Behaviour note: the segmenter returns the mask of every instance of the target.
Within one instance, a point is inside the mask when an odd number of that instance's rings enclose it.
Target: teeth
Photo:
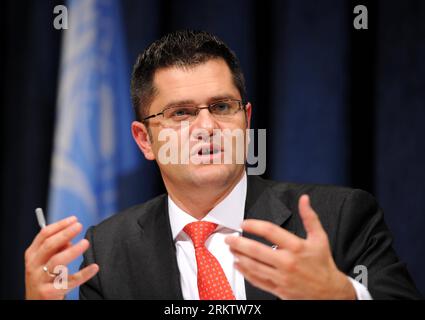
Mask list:
[[[201,155],[206,155],[215,154],[219,152],[220,150],[216,148],[212,149],[208,147],[206,147],[199,150],[198,154]]]
[[[199,153],[202,155],[206,155],[210,153],[210,149],[208,148],[202,148]]]

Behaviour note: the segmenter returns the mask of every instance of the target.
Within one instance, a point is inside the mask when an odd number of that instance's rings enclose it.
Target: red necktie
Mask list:
[[[204,221],[198,221],[187,224],[183,229],[190,238],[191,238],[195,248],[195,253],[197,264],[197,281],[200,300],[235,300],[235,296],[222,268],[217,260],[205,246],[205,242],[217,227],[217,224]]]

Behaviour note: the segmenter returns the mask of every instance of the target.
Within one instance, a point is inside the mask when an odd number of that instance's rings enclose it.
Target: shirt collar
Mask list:
[[[228,228],[237,231],[242,232],[241,226],[244,216],[247,187],[247,179],[245,171],[243,176],[231,192],[204,217],[201,221],[207,221],[215,223],[222,227]],[[178,207],[168,194],[168,208],[172,233],[173,239],[175,240],[187,223],[199,221]]]

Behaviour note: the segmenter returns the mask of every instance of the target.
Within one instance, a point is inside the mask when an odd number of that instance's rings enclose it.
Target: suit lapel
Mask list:
[[[267,185],[266,181],[256,176],[248,176],[247,194],[245,208],[245,219],[257,219],[269,221],[282,227],[291,215],[291,212],[288,208],[273,192]],[[246,295],[248,300],[263,300],[278,299],[275,296],[252,285],[246,280],[245,281]],[[269,246],[273,245],[264,239],[249,233],[243,233],[243,236],[263,243]]]
[[[138,252],[135,252],[136,257],[140,257],[140,253],[143,252],[143,261],[136,261],[136,264],[143,265],[145,268],[138,268],[139,272],[136,277],[143,279],[142,283],[146,283],[146,287],[142,289],[141,295],[151,297],[148,299],[183,299],[180,282],[180,278],[175,249],[170,226],[168,211],[167,197],[165,194],[160,200],[156,208],[151,208],[150,212],[147,212],[139,218],[138,223],[141,227],[142,239],[139,243]],[[140,270],[144,270],[142,275]]]

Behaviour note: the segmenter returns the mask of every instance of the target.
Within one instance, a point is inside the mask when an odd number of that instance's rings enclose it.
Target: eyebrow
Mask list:
[[[183,100],[180,100],[172,101],[166,104],[163,108],[161,112],[166,109],[170,107],[175,106],[186,104],[199,104],[193,100],[187,99]],[[207,100],[207,104],[209,104],[213,102],[222,100],[231,99],[239,100],[240,99],[234,96],[235,95],[227,94],[222,94],[224,95],[219,95],[211,97]]]

